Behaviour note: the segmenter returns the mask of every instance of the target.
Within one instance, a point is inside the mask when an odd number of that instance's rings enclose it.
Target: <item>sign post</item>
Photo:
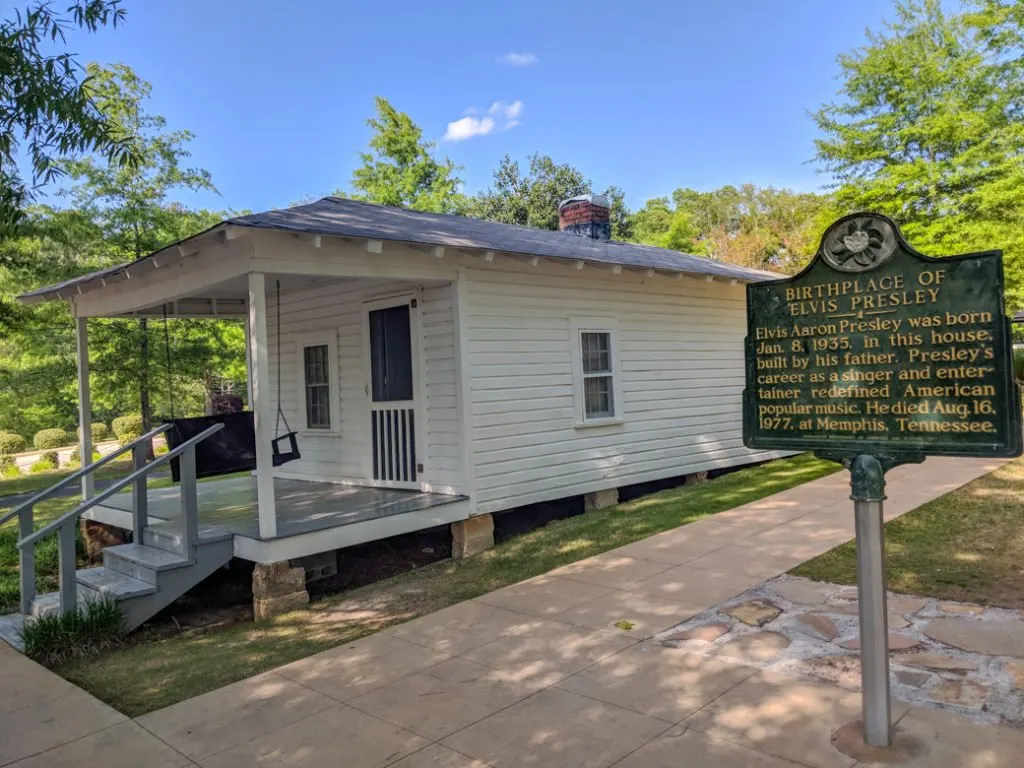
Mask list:
[[[1002,254],[999,250],[932,259],[913,250],[890,219],[871,212],[843,217],[827,229],[812,263],[795,277],[747,285],[746,386],[744,392],[743,432],[745,445],[751,448],[812,451],[819,457],[842,462],[850,471],[856,525],[864,738],[871,747],[888,747],[892,740],[891,728],[883,518],[885,472],[898,464],[922,462],[929,455],[993,457],[1018,457],[1022,450],[1021,402],[1013,374],[1010,326],[1003,308]]]

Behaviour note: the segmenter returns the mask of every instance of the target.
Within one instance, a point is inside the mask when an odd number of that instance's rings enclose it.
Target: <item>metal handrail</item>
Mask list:
[[[17,516],[25,509],[33,507],[34,505],[51,497],[59,490],[87,475],[143,442],[158,436],[172,428],[173,424],[165,423],[105,456],[93,463],[83,465],[79,470],[68,476],[9,511],[0,516],[0,525]]]
[[[139,478],[150,473],[156,468],[168,462],[208,437],[224,428],[224,423],[218,423],[190,438],[185,442],[122,479],[114,483],[98,495],[85,500],[78,506],[18,542],[17,546],[22,549],[57,530],[65,524],[133,483]]]

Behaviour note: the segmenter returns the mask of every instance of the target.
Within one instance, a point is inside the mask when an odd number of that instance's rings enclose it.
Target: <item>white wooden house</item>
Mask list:
[[[741,392],[744,380],[745,284],[775,275],[669,250],[608,240],[607,200],[588,195],[562,204],[563,232],[545,231],[454,216],[437,215],[329,197],[307,205],[230,219],[200,234],[134,262],[27,293],[21,301],[68,300],[79,330],[82,423],[89,423],[87,321],[92,317],[239,316],[247,318],[249,375],[258,464],[254,477],[200,484],[202,521],[231,528],[235,555],[262,563],[279,562],[441,524],[454,524],[458,554],[487,543],[491,513],[579,494],[607,501],[620,486],[766,460],[776,454],[745,449],[741,437]],[[270,459],[278,397],[297,436],[302,458],[274,469]],[[121,526],[127,509],[110,502],[90,513],[98,520]],[[151,515],[173,491],[151,492]]]

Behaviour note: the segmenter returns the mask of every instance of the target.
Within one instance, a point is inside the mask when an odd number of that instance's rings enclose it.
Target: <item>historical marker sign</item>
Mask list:
[[[921,459],[924,455],[1015,456],[1021,453],[1021,405],[1013,374],[1009,319],[1004,316],[1002,257],[1000,250],[933,259],[911,249],[891,219],[875,214],[861,213],[843,218],[829,228],[812,263],[793,278],[748,285],[748,335],[746,341],[746,387],[744,397],[744,441],[749,447],[816,451],[826,456],[851,458],[860,454]]]
[[[747,286],[748,324],[744,402],[744,443],[755,448],[810,450],[823,457],[841,460],[850,468],[856,527],[864,737],[869,746],[889,747],[891,732],[883,528],[884,472],[898,463],[920,461],[927,455],[1018,456],[1022,450],[1020,395],[1013,374],[1009,319],[1004,316],[1002,254],[996,251],[933,259],[913,251],[891,220],[877,214],[861,213],[842,218],[826,231],[817,255],[803,272],[791,278]]]

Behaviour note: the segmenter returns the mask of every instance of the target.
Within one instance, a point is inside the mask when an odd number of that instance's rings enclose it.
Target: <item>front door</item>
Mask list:
[[[375,484],[391,487],[419,487],[416,425],[416,353],[414,327],[416,299],[407,299],[399,303],[391,303],[383,307],[379,301],[367,306],[370,381],[368,387],[370,399],[371,477]]]

